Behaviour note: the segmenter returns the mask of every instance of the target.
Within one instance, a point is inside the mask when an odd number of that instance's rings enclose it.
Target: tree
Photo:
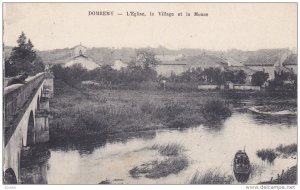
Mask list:
[[[234,81],[239,84],[244,84],[246,80],[246,76],[247,77],[245,72],[243,71],[245,70],[240,70],[235,74],[234,78],[236,79]]]
[[[17,40],[18,46],[13,48],[9,59],[9,63],[13,65],[11,65],[15,70],[16,74],[25,73],[32,73],[33,71],[33,62],[36,58],[36,53],[33,49],[34,46],[30,40],[30,38],[27,43],[27,38],[23,31]],[[7,69],[11,69],[9,66]],[[7,71],[8,73],[10,72],[8,71]]]
[[[220,68],[215,68],[209,67],[211,68],[205,69],[204,68],[203,75],[206,76],[207,83],[208,82],[212,84],[219,84],[217,85],[224,84],[226,82],[224,78],[224,74],[222,72]]]
[[[5,58],[5,77],[9,77],[16,76],[17,72],[16,73],[16,69],[13,64],[11,64],[10,60]]]
[[[19,47],[25,49],[26,49],[26,41],[27,37],[25,36],[24,32],[22,32],[17,41]]]
[[[262,71],[259,71],[255,72],[252,76],[252,77],[251,81],[252,85],[257,86],[261,86],[266,82],[269,77],[269,74]]]
[[[77,87],[77,86],[81,81],[85,80],[85,78],[87,75],[88,71],[79,64],[75,64],[70,67],[63,68],[60,64],[57,64],[52,67],[52,69],[53,73],[55,77],[55,78],[60,79],[72,87]]]
[[[34,60],[33,64],[32,73],[36,74],[37,73],[44,72],[45,70],[45,66],[41,58],[42,57],[38,57]]]
[[[235,83],[235,79],[236,79],[235,75],[233,71],[225,71],[224,74],[224,78],[227,82],[228,81]]]
[[[297,86],[297,75],[292,72],[287,72],[282,70],[280,71],[274,71],[275,77],[274,79],[270,81],[269,89],[290,89],[295,90]]]
[[[138,65],[144,68],[153,68],[157,63],[158,65],[158,61],[155,57],[155,54],[151,51],[148,49],[144,48],[142,49],[138,49],[136,52],[136,65]]]

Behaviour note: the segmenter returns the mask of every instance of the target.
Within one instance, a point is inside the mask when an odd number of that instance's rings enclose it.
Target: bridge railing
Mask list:
[[[4,126],[6,131],[10,128],[12,128],[19,114],[26,110],[26,103],[31,100],[31,96],[35,95],[36,90],[41,84],[45,76],[45,74],[44,73],[40,73],[35,76],[30,78],[29,78],[25,84],[15,84],[4,88],[4,113],[5,121]]]

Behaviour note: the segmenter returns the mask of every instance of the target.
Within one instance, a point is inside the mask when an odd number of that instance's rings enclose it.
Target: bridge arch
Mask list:
[[[37,110],[41,109],[40,108],[40,96],[38,96],[37,101]]]
[[[9,169],[5,170],[3,180],[4,180],[3,183],[6,184],[17,184],[17,178],[13,169],[11,168],[7,168]]]
[[[34,120],[33,111],[31,111],[30,114],[28,122],[27,135],[27,142],[26,146],[29,146],[35,144],[35,135],[34,124],[35,126]]]

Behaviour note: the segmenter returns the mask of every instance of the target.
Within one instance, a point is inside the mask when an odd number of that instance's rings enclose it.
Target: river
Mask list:
[[[258,168],[254,174],[252,174],[246,184],[256,184],[263,181],[266,181],[292,166],[297,164],[297,158],[285,158],[279,157],[275,159],[273,163],[266,162],[257,157],[256,153],[257,149],[274,148],[281,144],[285,145],[297,143],[297,117],[275,116],[267,116],[251,112],[249,108],[255,105],[261,105],[261,101],[253,100],[246,100],[231,104],[233,112],[232,116],[227,119],[216,129],[201,125],[200,126],[184,129],[167,129],[152,131],[148,131],[127,137],[128,138],[111,137],[101,138],[72,146],[50,147],[50,157],[42,162],[35,162],[25,168],[21,168],[22,173],[23,183],[73,184],[97,184],[102,181],[108,180],[116,184],[186,184],[196,171],[202,173],[210,169],[216,170],[227,175],[233,176],[232,165],[232,161],[235,153],[239,150],[245,148],[251,163]],[[155,144],[167,144],[173,142],[183,145],[184,149],[183,153],[188,159],[188,167],[177,174],[173,174],[157,179],[151,179],[143,177],[139,178],[132,178],[128,172],[135,166],[139,166],[143,163],[162,158],[157,151],[148,148]],[[282,100],[280,104],[290,104],[296,107],[296,103]],[[240,184],[235,179],[233,184]],[[269,102],[270,105],[274,103]]]

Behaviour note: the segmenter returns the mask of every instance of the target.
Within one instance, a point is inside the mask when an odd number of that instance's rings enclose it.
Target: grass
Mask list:
[[[138,178],[143,176],[147,178],[156,179],[163,177],[165,177],[171,174],[177,174],[188,166],[188,161],[186,157],[180,156],[178,157],[170,157],[161,161],[157,161],[157,160],[142,164],[142,165],[138,167],[138,166],[133,167],[129,172],[130,175],[134,178]]]
[[[171,174],[177,174],[188,166],[188,159],[182,154],[184,149],[184,148],[181,144],[173,143],[169,143],[165,145],[161,145],[155,144],[150,147],[150,149],[155,150],[156,150],[163,156],[163,160],[156,160],[144,163],[142,165],[133,167],[129,172],[130,176],[134,178],[144,177],[154,179],[165,177]]]
[[[88,88],[73,88],[59,80],[54,80],[54,87],[55,98],[51,99],[50,107],[53,117],[50,121],[50,130],[51,140],[55,141],[58,139],[65,141],[71,141],[78,138],[86,138],[93,135],[97,135],[123,133],[155,129],[160,128],[182,128],[201,125],[206,122],[204,115],[202,110],[205,102],[211,101],[221,98],[217,92],[179,92],[175,93],[170,91],[148,89],[134,90],[104,90]]]
[[[259,183],[261,184],[297,184],[297,165],[294,166],[290,168],[285,172],[277,178],[271,181],[267,181]]]
[[[225,104],[225,103],[219,100],[213,100],[205,103],[203,107],[202,112],[206,121],[214,123],[216,122],[220,122],[221,120],[225,119],[230,116],[231,116],[232,112],[231,111]]]
[[[151,148],[151,149],[158,150],[161,155],[166,156],[176,156],[180,154],[184,149],[185,148],[181,145],[176,143],[169,143],[166,145],[162,145],[154,144]]]
[[[262,150],[257,150],[256,155],[264,161],[266,160],[271,163],[274,163],[272,162],[276,159],[277,155],[274,149],[260,149]]]
[[[297,154],[297,144],[293,143],[295,144],[285,145],[286,146],[282,145],[282,144],[277,147],[275,148],[277,149],[265,149],[257,150],[256,155],[264,161],[266,160],[271,163],[273,163],[273,162],[276,158],[277,157],[281,155],[284,157],[292,156]]]
[[[293,155],[297,153],[297,144],[293,143],[295,144],[285,145],[287,146],[282,145],[282,144],[277,147],[276,150],[278,152],[281,154],[286,155],[284,156],[289,156]]]
[[[264,166],[254,163],[251,163],[250,171],[250,175],[253,176],[261,176],[263,174],[264,170]]]
[[[212,170],[212,169],[202,173],[201,173],[198,171],[194,174],[190,180],[188,180],[188,184],[231,184],[234,180],[233,176],[229,175],[222,174],[218,171],[216,170]]]

